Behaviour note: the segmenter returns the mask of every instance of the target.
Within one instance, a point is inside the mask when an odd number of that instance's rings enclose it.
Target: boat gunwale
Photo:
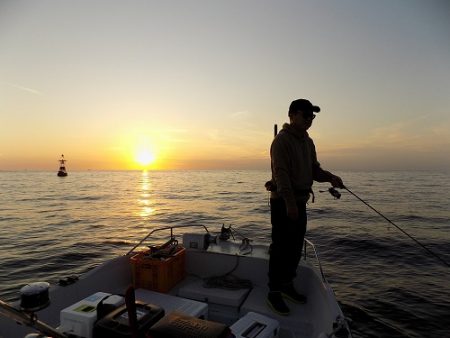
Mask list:
[[[61,299],[67,291],[71,298],[83,298],[91,292],[90,287],[86,289],[86,285],[93,284],[92,281],[102,279],[102,277],[114,274],[113,270],[128,271],[131,277],[131,269],[129,264],[129,260],[135,252],[136,249],[149,239],[152,234],[162,231],[170,231],[170,235],[171,239],[175,238],[174,230],[179,229],[185,229],[189,227],[204,229],[208,234],[210,233],[206,226],[202,225],[180,225],[176,226],[169,226],[152,229],[143,239],[124,255],[114,257],[96,266],[82,275],[78,281],[71,285],[65,286],[55,285],[51,287],[50,293],[54,300],[58,296],[58,300],[55,305],[56,309],[48,309],[53,313],[52,318],[60,306],[64,307],[68,301]],[[299,267],[310,271],[311,274],[316,276],[316,280],[323,286],[318,288],[323,295],[325,303],[333,317],[335,323],[344,318],[342,311],[339,306],[333,290],[325,278],[316,249],[313,243],[305,238],[305,253],[304,260],[300,261]],[[251,259],[268,259],[268,245],[263,243],[251,244],[258,249],[247,254],[238,254],[239,246],[235,241],[229,241],[221,241],[219,245],[212,245],[211,250],[201,250],[189,249],[191,252],[204,255],[213,254],[228,256],[234,256]],[[312,246],[314,255],[319,265],[320,273],[306,254],[306,245]],[[115,288],[119,288],[122,284],[126,284],[125,277],[122,283],[118,282]],[[49,318],[45,318],[49,322]]]

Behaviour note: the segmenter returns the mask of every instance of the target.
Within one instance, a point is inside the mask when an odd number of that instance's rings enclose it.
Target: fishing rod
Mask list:
[[[394,226],[400,231],[406,235],[430,254],[436,258],[449,268],[450,264],[438,255],[425,246],[412,236],[385,216],[380,212],[373,207],[368,203],[354,193],[349,189],[345,186],[339,187],[346,190],[351,194],[387,221]],[[341,195],[339,191],[332,187],[327,190],[335,199],[340,199]],[[274,128],[273,130],[275,138],[278,132],[278,128],[277,124],[274,124]],[[266,184],[266,189],[269,190],[272,182],[269,180]]]
[[[436,258],[449,268],[450,264],[438,255],[432,251],[423,244],[400,227],[373,207],[367,202],[365,201],[345,186],[340,187],[346,190],[351,194],[383,218],[388,222],[394,226],[400,231],[406,235],[430,254]],[[337,199],[341,198],[340,197],[340,193],[337,190],[333,188],[329,188],[329,192]]]

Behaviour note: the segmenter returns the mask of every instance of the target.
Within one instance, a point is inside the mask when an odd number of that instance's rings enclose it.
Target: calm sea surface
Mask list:
[[[70,172],[66,178],[58,178],[55,172],[25,172],[0,172],[0,297],[4,300],[16,300],[20,288],[29,282],[43,280],[53,283],[66,276],[83,273],[107,259],[125,253],[154,227],[171,225],[200,224],[207,226],[210,231],[218,230],[222,224],[234,226],[237,230],[255,241],[268,242],[270,238],[270,224],[268,196],[263,186],[270,175],[268,171],[178,171],[156,172]],[[317,245],[326,276],[334,289],[345,314],[353,320],[352,330],[355,337],[450,337],[450,269],[350,194],[342,190],[341,200],[335,200],[327,193],[319,193],[328,188],[328,184],[315,184],[316,202],[309,205],[309,220],[307,237]],[[439,172],[339,172],[347,187],[446,261],[450,263],[450,173]]]

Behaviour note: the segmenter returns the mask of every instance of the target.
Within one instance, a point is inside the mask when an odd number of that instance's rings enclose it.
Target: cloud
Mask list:
[[[345,169],[382,170],[412,169],[417,170],[448,170],[450,166],[450,132],[450,123],[447,117],[436,114],[429,114],[384,125],[367,132],[367,137],[344,141],[324,144],[319,149],[319,160],[327,167]]]
[[[408,120],[402,121],[374,129],[367,138],[364,146],[370,146],[377,145],[377,147],[384,147],[402,149],[428,150],[441,147],[444,144],[448,144],[450,140],[448,130],[449,122],[440,118],[433,116],[421,116]]]
[[[446,121],[437,125],[432,128],[431,127],[431,131],[435,137],[437,137],[447,141],[449,144],[450,142],[450,121]]]
[[[7,82],[3,82],[7,85],[13,88],[18,89],[22,91],[23,91],[34,94],[35,95],[43,95],[43,93],[37,90],[27,87],[17,84],[9,83]]]
[[[238,111],[233,113],[229,116],[232,118],[235,119],[243,119],[247,118],[250,114],[248,111]]]

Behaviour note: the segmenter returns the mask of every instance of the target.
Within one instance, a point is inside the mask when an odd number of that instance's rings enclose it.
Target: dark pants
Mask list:
[[[287,216],[286,208],[284,199],[270,199],[271,207],[272,241],[270,248],[269,271],[269,287],[270,291],[280,291],[283,286],[291,283],[296,276],[296,270],[301,257],[304,238],[306,230],[307,219],[305,203],[297,203],[299,214],[299,219],[295,221],[291,220]]]

